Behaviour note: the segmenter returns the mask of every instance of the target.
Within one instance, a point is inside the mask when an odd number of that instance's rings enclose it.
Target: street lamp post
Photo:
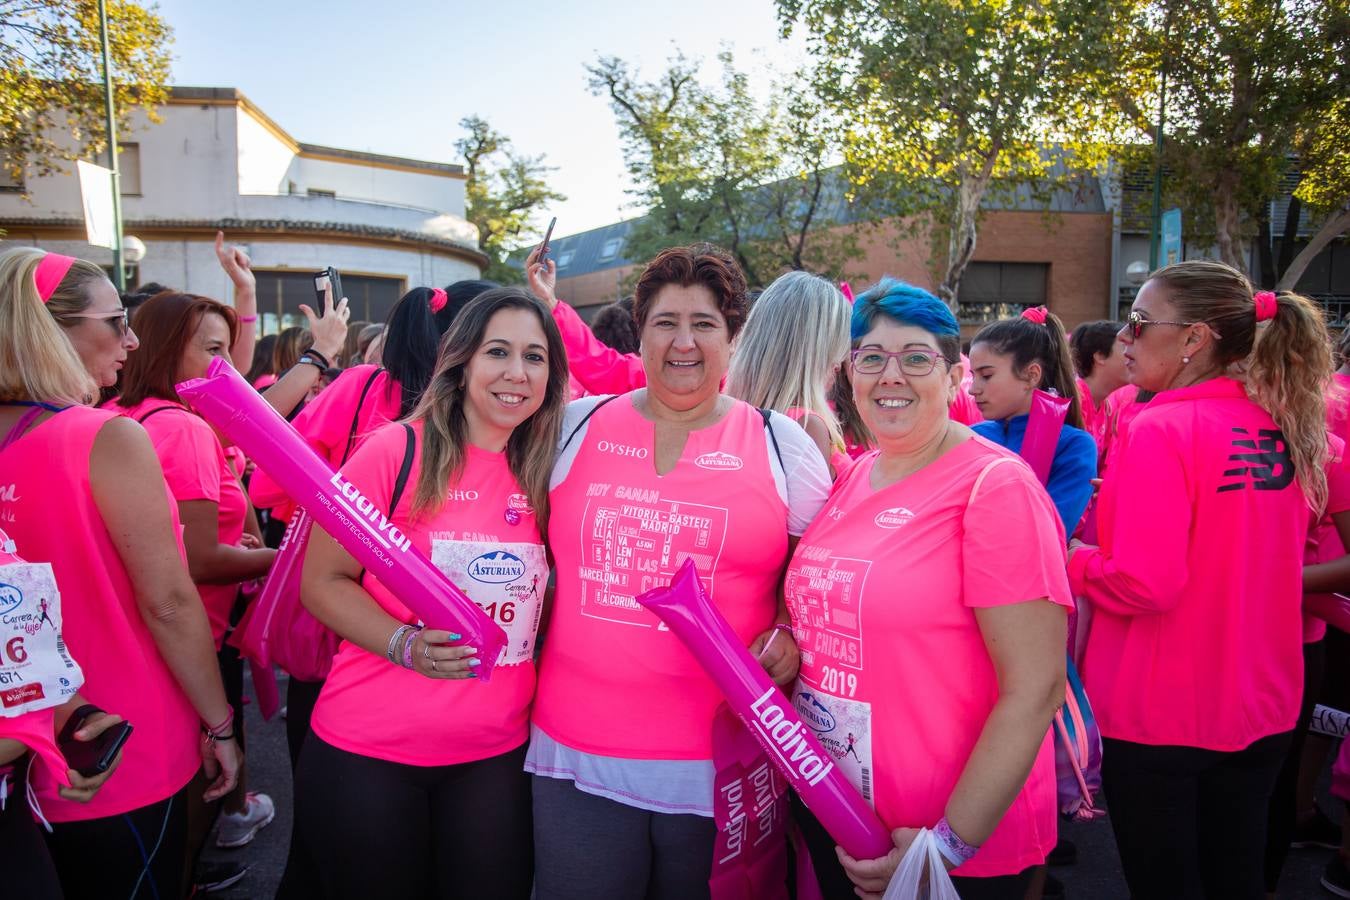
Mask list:
[[[120,180],[118,160],[113,88],[110,71],[106,0],[98,0],[107,131],[108,167],[111,171],[112,206],[114,222],[113,267],[114,282],[120,294],[125,291],[125,275],[123,267],[122,225],[120,202]]]

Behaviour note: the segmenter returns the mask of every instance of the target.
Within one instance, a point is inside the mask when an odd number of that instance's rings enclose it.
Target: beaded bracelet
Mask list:
[[[945,815],[937,824],[934,829],[934,834],[938,838],[937,847],[943,857],[956,868],[969,861],[978,851],[979,847],[968,844],[953,831]]]
[[[785,632],[789,636],[795,638],[795,634],[790,623],[786,623],[778,622],[773,625],[773,629]]]
[[[403,639],[409,629],[414,627],[407,624],[401,624],[391,636],[386,651],[387,659],[392,663],[398,663],[399,661],[396,655]]]
[[[412,669],[414,668],[412,653],[412,649],[417,636],[420,632],[420,628],[409,626],[412,629],[405,638],[402,653],[402,663],[405,668]]]

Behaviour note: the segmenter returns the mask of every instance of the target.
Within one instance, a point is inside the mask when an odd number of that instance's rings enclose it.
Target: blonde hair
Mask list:
[[[30,400],[65,405],[87,405],[93,403],[99,389],[58,320],[61,316],[83,312],[89,307],[88,287],[92,284],[107,277],[96,264],[76,259],[45,305],[38,294],[34,274],[45,252],[36,248],[18,247],[0,253],[0,400]]]
[[[536,315],[547,342],[548,375],[543,402],[535,413],[515,428],[507,442],[506,457],[512,474],[529,499],[541,534],[547,534],[549,483],[568,393],[568,370],[565,350],[556,323],[543,303],[521,287],[499,287],[481,293],[462,308],[444,336],[430,383],[406,421],[423,423],[421,464],[412,506],[413,514],[435,513],[444,504],[451,479],[460,476],[467,458],[468,430],[464,413],[466,368],[479,349],[492,316],[501,310],[524,309]]]
[[[796,410],[819,416],[826,424],[831,444],[842,450],[844,443],[839,423],[828,402],[830,376],[848,355],[850,307],[838,288],[826,279],[801,271],[785,273],[769,285],[754,303],[730,362],[726,393],[755,406],[781,412]]]
[[[1328,450],[1325,415],[1325,391],[1333,372],[1331,342],[1321,308],[1308,298],[1289,292],[1278,293],[1276,316],[1260,325],[1256,322],[1253,286],[1244,274],[1220,261],[1191,259],[1162,268],[1151,276],[1169,287],[1170,301],[1184,320],[1207,322],[1217,336],[1215,343],[1216,362],[1221,368],[1245,360],[1247,392],[1250,398],[1269,413],[1285,436],[1297,477],[1311,508],[1319,514],[1328,501],[1325,465]]]

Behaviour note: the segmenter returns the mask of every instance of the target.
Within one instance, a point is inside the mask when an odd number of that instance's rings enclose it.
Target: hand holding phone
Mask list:
[[[330,266],[314,275],[314,286],[317,303],[318,316],[322,318],[326,305],[326,288],[331,290],[332,305],[336,306],[343,298],[342,286],[340,276],[337,270]]]
[[[549,249],[549,241],[553,232],[557,219],[553,217],[548,226],[543,240],[540,246],[540,250],[536,261],[541,264],[545,263]]]
[[[96,778],[109,772],[115,765],[118,755],[133,731],[133,726],[90,705],[84,705],[72,714],[57,738],[57,744],[67,762],[69,768],[85,778]],[[84,727],[87,720],[97,714],[106,717],[108,722],[99,733],[87,740],[79,740],[75,734]],[[74,785],[78,794],[88,793],[90,797],[101,783],[101,779],[96,785]],[[89,797],[75,797],[71,799],[87,800]]]

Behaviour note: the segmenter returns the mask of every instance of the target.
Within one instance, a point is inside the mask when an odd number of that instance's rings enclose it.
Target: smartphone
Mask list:
[[[343,297],[340,277],[338,272],[335,268],[330,266],[314,275],[314,284],[317,302],[316,313],[322,318],[325,306],[325,288],[331,286],[332,301],[335,306]]]
[[[541,247],[542,248],[538,258],[538,263],[545,263],[549,249],[549,242],[557,220],[554,216],[548,226]]]
[[[104,731],[92,741],[79,741],[63,735],[58,743],[69,767],[85,777],[93,777],[108,770],[133,731],[132,724],[123,722]]]

